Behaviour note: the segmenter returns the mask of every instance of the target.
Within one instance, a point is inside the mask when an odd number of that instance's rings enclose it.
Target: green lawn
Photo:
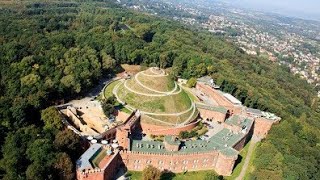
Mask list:
[[[195,171],[193,172],[179,173],[175,174],[173,173],[163,174],[161,178],[161,180],[201,180],[205,179],[205,178],[208,173],[212,173],[214,171]],[[131,180],[142,180],[142,172],[134,171],[129,171],[128,174]]]
[[[165,96],[157,97],[159,96],[152,96],[154,97],[136,94],[126,89],[122,83],[119,87],[118,95],[121,100],[134,107],[143,111],[157,113],[175,113],[183,111],[189,109],[192,103],[189,97],[185,91],[183,91],[177,94]]]
[[[260,144],[262,142],[259,142],[255,144],[251,158],[249,162],[248,168],[246,173],[245,174],[244,179],[247,180],[245,179],[250,179],[249,177],[250,173],[254,171],[254,163],[253,163],[256,156],[256,149]]]
[[[115,81],[111,83],[104,89],[104,95],[106,99],[114,95],[113,94],[112,92],[114,88],[119,82],[120,81]]]
[[[182,89],[186,92],[191,99],[192,101],[196,102],[200,102],[200,100],[195,96],[197,95],[194,95],[188,87],[183,87]]]

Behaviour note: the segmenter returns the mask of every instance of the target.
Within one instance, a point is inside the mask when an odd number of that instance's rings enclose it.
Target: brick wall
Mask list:
[[[125,129],[122,127],[118,128],[117,127],[116,139],[118,140],[119,146],[123,147],[123,149],[128,149],[129,145],[130,145],[130,141],[128,137],[129,133],[129,130]]]
[[[120,111],[119,112],[118,110],[116,115],[118,120],[122,120],[120,121],[124,122],[129,118],[130,114]]]
[[[243,149],[243,148],[247,141],[248,135],[248,133],[246,136],[233,146],[233,148],[239,151],[242,149]]]
[[[205,94],[210,97],[220,106],[222,106],[226,108],[230,111],[230,115],[235,114],[240,114],[242,109],[240,108],[242,107],[235,106],[222,95],[216,90],[202,83],[197,83],[196,88]]]
[[[108,130],[103,133],[102,134],[103,139],[108,140],[108,141],[114,139],[115,139],[116,135],[116,128],[112,128]]]
[[[104,171],[100,170],[98,171],[97,169],[96,171],[94,170],[90,171],[84,172],[77,171],[77,180],[99,180],[97,179],[103,180],[104,178]]]
[[[133,152],[127,152],[120,153],[124,163],[129,170],[137,171],[141,171],[148,165],[152,165],[157,168],[161,170],[166,170],[174,172],[179,173],[187,171],[210,170],[217,170],[218,173],[222,175],[230,175],[232,171],[235,161],[237,157],[228,158],[221,154],[216,151],[206,153],[184,154],[167,155],[159,154],[152,154]]]
[[[196,127],[199,122],[200,121],[196,121],[196,122],[191,123],[187,125],[180,127],[168,127],[153,125],[140,122],[141,123],[141,127],[143,131],[143,133],[157,135],[180,135],[178,134],[182,131],[189,131]]]
[[[254,124],[254,129],[253,133],[256,135],[264,138],[267,135],[273,124],[273,121],[265,119],[266,118],[256,118]]]
[[[115,151],[113,156],[107,163],[102,167],[90,170],[84,171],[86,172],[82,172],[79,170],[78,169],[76,173],[77,175],[77,180],[112,180],[114,179],[116,174],[119,169],[119,167],[123,165],[123,164],[120,154],[119,156],[119,151]]]
[[[200,112],[200,116],[204,119],[211,119],[215,121],[222,122],[224,122],[226,118],[226,114],[215,111],[214,111],[203,109],[198,108],[199,112]]]
[[[234,167],[235,162],[238,157],[228,157],[221,154],[217,159],[215,171],[219,174],[224,176],[228,176],[231,175],[232,171]]]

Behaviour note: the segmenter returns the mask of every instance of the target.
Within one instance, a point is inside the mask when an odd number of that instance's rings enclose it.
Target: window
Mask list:
[[[188,164],[188,162],[189,161],[185,160],[184,159],[183,164]]]

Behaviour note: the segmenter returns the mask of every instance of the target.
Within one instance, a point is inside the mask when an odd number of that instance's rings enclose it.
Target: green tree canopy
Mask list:
[[[161,176],[161,171],[153,166],[149,165],[143,170],[142,174],[143,178],[143,180],[160,180]]]

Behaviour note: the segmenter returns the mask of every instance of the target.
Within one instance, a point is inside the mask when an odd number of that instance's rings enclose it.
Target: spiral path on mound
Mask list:
[[[128,85],[127,82],[130,80],[125,80],[123,79],[116,85],[112,91],[118,101],[122,104],[128,109],[133,111],[134,110],[138,109],[138,108],[128,104],[119,97],[119,87],[123,87],[128,91],[135,94],[144,96],[155,97],[161,97],[174,95],[178,94],[182,92],[182,87],[175,82],[174,83],[174,88],[170,91],[159,91],[149,87],[144,84],[139,80],[139,76],[143,75],[148,76],[155,77],[153,78],[169,76],[165,73],[165,71],[161,69],[154,70],[156,69],[154,68],[150,68],[148,72],[143,71],[136,74],[132,80],[138,85],[143,88],[154,93],[145,93],[137,91]],[[174,113],[157,113],[144,111],[140,109],[139,108],[140,112],[151,120],[154,121],[173,126],[181,126],[185,125],[192,120],[192,119],[195,115],[196,111],[196,107],[194,102],[190,99],[191,103],[192,102],[189,108],[183,111]],[[176,117],[176,123],[164,121],[159,119],[153,116],[156,116],[160,118],[165,116],[168,117]],[[182,119],[181,119],[182,117],[181,116],[186,114],[190,113],[186,120]],[[183,122],[179,122],[179,119],[184,120]],[[148,74],[146,73],[151,73],[154,75]],[[156,71],[160,71],[161,72],[156,72]]]
[[[176,82],[174,82],[175,86],[173,90],[169,91],[160,91],[153,89],[149,87],[148,87],[142,83],[141,82],[138,78],[139,74],[140,76],[142,72],[137,73],[134,77],[134,80],[141,86],[151,91],[162,94],[169,95],[173,95],[175,91],[176,91],[178,86]],[[180,87],[180,91],[175,93],[176,94],[180,93],[181,92],[181,88]]]
[[[196,104],[192,103],[189,109],[186,110],[181,112],[175,113],[154,113],[142,111],[139,112],[144,112],[142,113],[148,115],[163,116],[179,116],[187,113],[193,109],[195,109],[195,105]],[[113,90],[113,93],[119,101],[121,103],[125,104],[125,102],[119,98],[118,94],[119,88],[119,86],[123,83],[125,87],[126,80],[125,82],[121,82],[117,84]],[[135,108],[129,105],[126,105],[132,110],[138,109],[136,108]],[[180,88],[180,92],[182,91],[181,89],[183,88]],[[142,93],[141,93],[142,95],[144,94]],[[163,96],[165,95],[160,95]],[[137,94],[139,94],[138,92]]]

